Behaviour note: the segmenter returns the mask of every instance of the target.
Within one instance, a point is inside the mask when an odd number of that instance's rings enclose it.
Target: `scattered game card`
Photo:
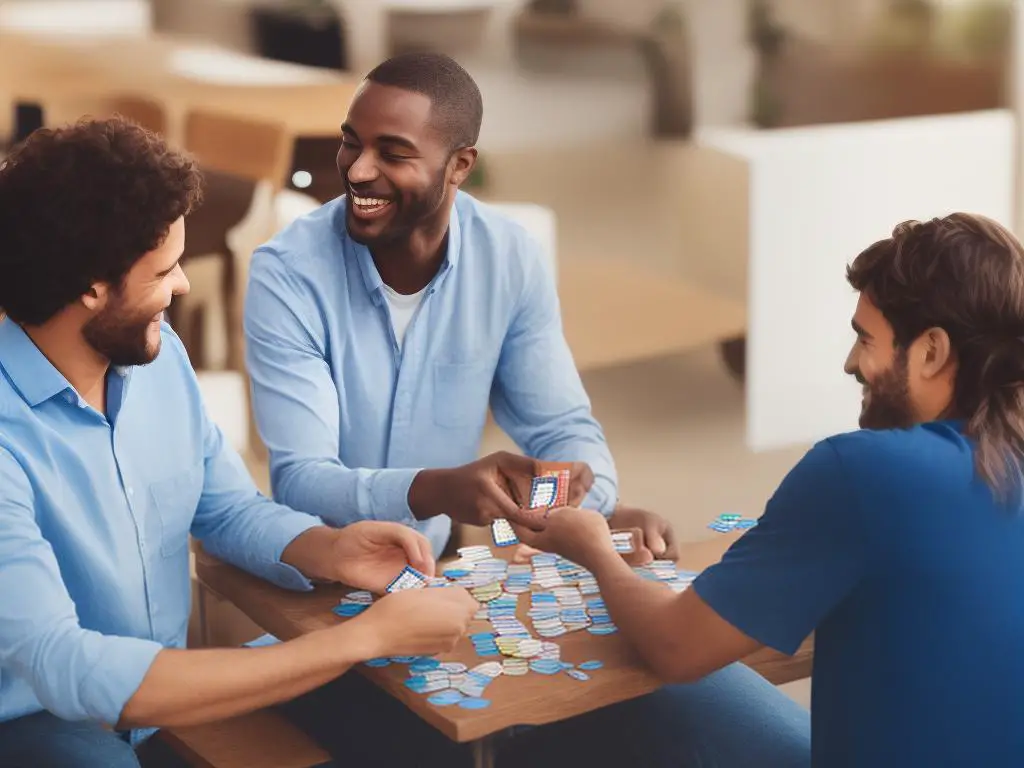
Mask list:
[[[707,526],[711,530],[721,533],[728,533],[739,530],[747,530],[757,525],[757,520],[743,517],[742,515],[734,513],[722,513]]]
[[[497,519],[492,522],[491,528],[493,541],[497,547],[505,547],[518,544],[519,540],[507,519]]]
[[[385,590],[390,593],[409,589],[416,589],[425,587],[427,583],[427,578],[412,567],[407,565],[389,585]]]
[[[646,565],[654,558],[646,547],[644,540],[643,530],[638,528],[612,530],[611,535],[616,550],[627,564],[634,566]]]

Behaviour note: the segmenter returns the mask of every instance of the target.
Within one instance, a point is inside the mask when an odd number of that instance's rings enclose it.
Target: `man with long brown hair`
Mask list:
[[[907,222],[857,256],[846,276],[860,296],[852,324],[857,337],[844,369],[865,386],[859,431],[830,438],[814,446],[780,485],[759,523],[680,595],[636,576],[614,551],[604,518],[582,509],[554,511],[543,533],[520,532],[526,543],[558,552],[592,570],[611,616],[639,653],[666,680],[693,681],[766,645],[791,655],[813,630],[816,650],[812,715],[813,764],[817,766],[1019,766],[1024,758],[1024,735],[1016,715],[1024,678],[1024,603],[1015,589],[1024,582],[1024,520],[1021,491],[1024,456],[1024,248],[1004,227],[983,217],[958,213],[924,222]]]

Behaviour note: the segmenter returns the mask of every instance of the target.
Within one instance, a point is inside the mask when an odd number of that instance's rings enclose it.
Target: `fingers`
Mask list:
[[[507,453],[503,453],[498,463],[498,471],[504,482],[507,495],[518,505],[526,505],[529,501],[533,479],[539,472],[538,462],[531,458]]]
[[[414,529],[400,524],[388,525],[387,534],[391,539],[392,543],[402,548],[409,564],[414,568],[430,578],[435,575],[435,561],[430,543],[423,535]]]
[[[487,523],[496,518],[504,518],[517,525],[533,530],[543,530],[545,523],[544,512],[525,509],[519,506],[505,493],[498,488],[493,488],[494,492],[491,500],[493,504],[490,517]]]
[[[679,557],[679,553],[678,544],[675,533],[670,524],[666,523],[663,538],[666,544],[665,550],[661,557],[668,560],[677,561]]]
[[[513,564],[522,564],[529,563],[534,555],[541,554],[541,550],[535,548],[521,542],[514,550],[511,560]]]
[[[420,572],[429,577],[436,576],[436,562],[430,542],[423,536],[417,532],[417,550],[418,562],[422,564],[418,567],[410,561]]]
[[[584,462],[576,462],[572,464],[570,485],[568,501],[570,506],[580,506],[586,497],[594,483],[594,475],[588,464]]]
[[[663,559],[667,547],[667,543],[658,527],[648,524],[644,529],[644,538],[645,544],[655,558]]]
[[[510,519],[511,526],[519,539],[521,544],[535,551],[544,551],[543,540],[543,534],[520,525]]]

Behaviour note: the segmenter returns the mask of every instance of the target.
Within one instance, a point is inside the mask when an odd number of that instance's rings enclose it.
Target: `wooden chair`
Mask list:
[[[122,95],[108,99],[103,103],[101,116],[119,114],[146,129],[154,133],[166,135],[168,120],[165,108],[161,103],[148,98],[131,95]]]
[[[164,729],[156,735],[172,750],[196,768],[311,768],[329,763],[330,755],[281,715],[270,709],[264,709],[245,715],[203,725]]]
[[[193,292],[179,300],[179,313],[187,319],[196,309],[203,308],[206,322],[220,327],[225,341],[226,367],[244,377],[247,402],[249,395],[248,377],[245,370],[242,316],[252,246],[270,238],[277,226],[273,203],[291,166],[292,138],[283,125],[260,122],[218,113],[196,110],[185,116],[184,146],[196,158],[202,168],[246,180],[254,184],[254,193],[247,215],[227,236],[230,253],[198,255],[190,258],[188,268],[193,280]],[[259,456],[265,452],[255,428],[250,430],[250,450]],[[255,426],[249,407],[250,426]]]

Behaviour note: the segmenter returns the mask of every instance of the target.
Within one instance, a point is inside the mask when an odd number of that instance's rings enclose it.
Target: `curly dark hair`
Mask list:
[[[96,281],[119,286],[134,263],[161,244],[175,220],[193,210],[201,200],[202,176],[191,158],[171,150],[161,137],[120,116],[102,120],[85,119],[62,128],[36,130],[0,164],[0,311],[22,325],[40,325],[87,292]]]
[[[870,246],[849,266],[847,276],[853,288],[869,297],[893,328],[895,346],[903,352],[929,328],[942,328],[948,335],[957,360],[953,402],[948,416],[966,421],[966,433],[977,441],[977,468],[980,474],[1004,499],[1019,495],[1024,484],[1024,247],[1009,230],[987,217],[964,213],[957,213],[923,222],[909,221],[896,226],[891,236]]]

